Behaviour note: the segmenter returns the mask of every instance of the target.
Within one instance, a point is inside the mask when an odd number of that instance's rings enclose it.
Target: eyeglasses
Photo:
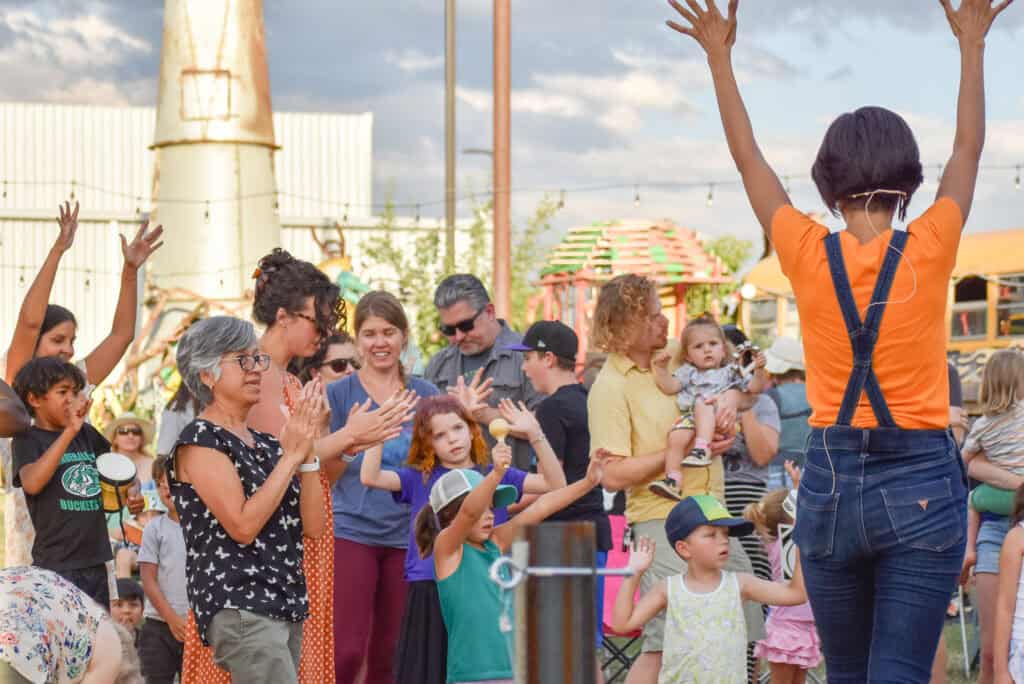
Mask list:
[[[361,368],[361,364],[354,358],[339,358],[324,362],[319,366],[322,368],[328,365],[333,372],[338,374],[346,372],[350,365],[354,370],[358,370]]]
[[[116,431],[116,435],[129,435],[140,436],[144,433],[141,428],[134,426],[120,426]]]
[[[271,359],[270,354],[260,353],[249,355],[245,354],[223,360],[226,361],[235,361],[244,372],[251,372],[257,370],[261,372],[269,370]]]
[[[486,309],[486,305],[478,310],[472,317],[458,322],[452,325],[439,324],[439,329],[441,333],[447,337],[455,336],[457,330],[467,334],[474,329],[476,321],[481,314]]]

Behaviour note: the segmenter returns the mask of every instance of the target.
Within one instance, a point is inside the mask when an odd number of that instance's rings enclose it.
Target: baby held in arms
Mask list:
[[[666,394],[676,396],[681,415],[669,432],[665,463],[666,478],[652,483],[649,487],[654,494],[673,500],[681,500],[682,467],[708,467],[711,463],[709,447],[717,424],[726,425],[734,422],[737,412],[749,409],[753,404],[755,395],[768,387],[763,369],[767,361],[761,352],[756,353],[750,366],[745,368],[730,358],[725,336],[720,326],[711,317],[699,317],[689,322],[681,334],[681,348],[684,362],[673,374],[669,370],[671,352],[665,349],[652,359],[655,380],[660,390]]]

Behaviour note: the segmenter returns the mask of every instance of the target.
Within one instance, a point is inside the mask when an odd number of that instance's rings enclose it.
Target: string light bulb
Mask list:
[[[72,179],[70,186],[70,192],[69,199],[73,201],[74,200],[76,199],[76,195],[75,191],[76,185],[76,181]]]
[[[415,209],[415,215],[414,222],[419,225],[421,218],[421,210],[420,205],[421,204],[417,203]]]
[[[559,198],[557,206],[558,209],[563,209],[565,206],[565,189],[560,190]]]
[[[274,194],[274,198],[273,209],[275,214],[279,213],[280,206],[279,201],[279,195],[276,190]]]
[[[141,196],[137,196],[136,199],[137,206],[136,207],[136,215],[141,215],[141,204],[142,200]]]
[[[344,211],[342,219],[342,223],[347,225],[349,221],[349,203],[346,202],[344,206]]]
[[[4,180],[3,182],[2,199],[6,199],[8,194],[7,187],[7,180]]]
[[[210,203],[207,199],[205,206],[204,217],[205,222],[208,223],[210,222]]]
[[[638,186],[634,186],[635,191],[634,200],[634,205],[635,207],[639,207],[641,203],[640,197],[639,190]]]
[[[706,198],[706,204],[709,208],[713,207],[714,201],[714,184],[709,184],[708,192]]]
[[[1021,165],[1016,165],[1016,173],[1014,183],[1015,190],[1019,191],[1021,188]],[[6,197],[6,191],[5,194]]]

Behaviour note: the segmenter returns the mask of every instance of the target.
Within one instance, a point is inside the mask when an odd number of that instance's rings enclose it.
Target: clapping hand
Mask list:
[[[148,219],[140,227],[130,244],[124,235],[120,235],[122,252],[125,264],[134,269],[140,268],[151,255],[165,243],[159,241],[163,231],[163,226],[158,226],[150,232]]]
[[[677,13],[688,22],[689,27],[670,20],[665,23],[675,31],[689,36],[698,42],[710,58],[718,56],[728,56],[736,40],[738,0],[730,0],[728,4],[727,17],[721,14],[714,0],[706,0],[706,9],[702,8],[698,0],[684,0],[690,9],[685,8],[676,0],[667,0]]]
[[[499,402],[498,409],[501,416],[509,423],[510,431],[515,435],[528,435],[531,440],[543,436],[543,432],[536,418],[523,402],[516,403],[508,399],[503,399]]]
[[[654,559],[656,544],[653,540],[647,537],[640,537],[633,548],[630,553],[628,568],[636,575],[640,575],[647,571],[653,563]]]
[[[66,416],[68,423],[65,429],[70,430],[73,434],[77,434],[82,428],[86,421],[92,405],[92,400],[83,393],[79,393],[71,402],[66,411]]]
[[[468,385],[467,385],[463,377],[459,376],[455,387],[448,387],[448,392],[457,397],[468,413],[475,416],[479,411],[488,407],[486,400],[492,393],[493,378],[482,379],[483,368],[479,368]]]
[[[292,459],[296,467],[310,458],[313,453],[315,440],[319,437],[325,409],[325,396],[320,381],[316,380],[303,387],[296,402],[294,411],[284,425],[280,442],[286,458]]]
[[[370,399],[360,404],[355,404],[351,409],[346,420],[345,429],[351,430],[353,445],[347,450],[351,453],[356,453],[374,445],[388,441],[400,435],[405,424],[413,419],[418,396],[414,390],[401,390],[390,397],[376,409],[370,409],[374,400]]]
[[[78,220],[79,204],[77,201],[72,212],[70,202],[66,202],[59,207],[59,213],[58,224],[60,231],[54,246],[57,249],[61,252],[66,252],[73,244],[78,226]]]

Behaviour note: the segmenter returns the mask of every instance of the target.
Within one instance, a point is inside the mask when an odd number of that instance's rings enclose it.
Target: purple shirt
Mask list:
[[[422,471],[405,466],[397,470],[401,484],[401,491],[391,492],[395,502],[409,504],[410,519],[409,524],[409,542],[405,564],[405,580],[410,581],[434,580],[434,565],[431,555],[424,559],[420,559],[415,539],[415,520],[421,509],[428,504],[430,490],[435,482],[450,469],[438,465],[433,468],[425,484]],[[501,484],[512,485],[518,490],[518,498],[522,496],[526,472],[515,468],[509,468],[502,480]],[[494,509],[496,526],[507,521],[509,517],[506,509]],[[488,474],[493,466],[489,465],[480,472]]]

